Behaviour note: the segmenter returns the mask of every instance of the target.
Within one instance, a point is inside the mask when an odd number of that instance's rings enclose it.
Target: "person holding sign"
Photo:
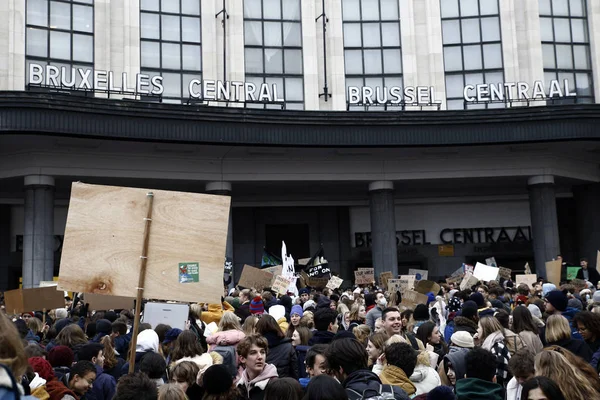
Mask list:
[[[589,268],[588,262],[588,258],[581,258],[580,263],[581,269],[577,272],[576,279],[582,279],[586,281],[590,282],[595,285],[600,281],[600,273],[594,268]]]

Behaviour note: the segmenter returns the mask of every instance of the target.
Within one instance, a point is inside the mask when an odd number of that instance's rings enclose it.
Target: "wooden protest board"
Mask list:
[[[26,289],[17,289],[4,292],[5,300],[5,309],[8,314],[36,311],[40,311],[44,309],[48,310],[65,307],[64,291],[58,291],[56,286],[45,287]]]
[[[537,281],[537,275],[535,274],[520,274],[515,276],[517,286],[522,283],[526,284],[533,288]]]
[[[393,278],[393,276],[392,272],[388,271],[381,273],[379,277],[379,282],[380,284],[383,288],[387,288],[388,286],[388,280]]]
[[[102,295],[87,293],[89,294],[84,294],[84,302],[89,304],[89,310],[94,310],[98,311],[103,310],[112,310],[125,309],[130,310],[134,308],[134,304],[135,298],[131,297],[115,296]]]
[[[248,265],[244,265],[240,279],[238,285],[245,288],[253,288],[257,290],[261,290],[265,288],[270,288],[274,278],[273,274],[266,270],[262,270]]]
[[[506,280],[510,280],[512,271],[511,269],[503,267],[499,267],[499,276]]]
[[[271,289],[277,293],[282,295],[287,293],[287,290],[291,283],[291,280],[284,277],[280,275],[275,276],[275,277],[271,286]]]
[[[332,276],[326,286],[328,288],[332,290],[334,290],[338,288],[342,285],[343,281],[344,280],[336,276]]]
[[[148,232],[148,245],[145,282],[143,290],[145,298],[196,302],[219,303],[223,289],[223,265],[228,227],[230,197],[213,195],[73,183],[61,259],[58,289],[87,293],[133,297],[137,295],[137,285],[140,274],[141,261],[148,208],[147,198],[149,191],[153,193],[151,226]]]
[[[428,296],[422,294],[415,291],[409,290],[402,294],[402,300],[401,305],[405,307],[414,309],[418,304],[427,304]]]
[[[546,267],[546,276],[548,281],[554,284],[558,287],[560,284],[561,276],[562,264],[560,260],[552,260],[554,261],[549,261],[545,263]]]
[[[374,269],[372,268],[367,268],[363,269],[360,269],[354,272],[355,276],[355,282],[357,285],[362,284],[369,284],[373,282],[374,280]]]
[[[426,280],[416,281],[414,290],[422,294],[426,294],[430,292],[433,292],[436,297],[440,290],[440,285],[433,281]]]

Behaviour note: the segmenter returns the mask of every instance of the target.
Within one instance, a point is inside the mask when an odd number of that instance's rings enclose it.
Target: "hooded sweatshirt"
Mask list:
[[[212,322],[219,323],[225,311],[229,311],[234,312],[235,310],[233,306],[226,302],[221,303],[223,304],[208,304],[208,310],[203,312],[202,311],[201,319],[204,323],[209,324]]]
[[[342,385],[347,391],[351,390],[362,395],[367,389],[375,391],[379,393],[382,383],[377,375],[368,370],[358,370],[348,375],[342,384]],[[408,400],[409,398],[405,391],[398,386],[393,386],[394,396],[396,400]]]
[[[388,364],[384,368],[380,376],[382,383],[400,387],[410,396],[414,395],[416,392],[416,387],[406,375],[406,373],[400,368],[393,365]]]
[[[159,353],[159,338],[157,333],[154,330],[149,329],[139,332],[136,346],[135,363],[135,372],[138,372],[141,359],[146,354],[152,352]],[[121,371],[122,375],[127,375],[129,368],[129,361],[123,365]]]
[[[436,387],[441,385],[441,380],[439,375],[435,369],[428,365],[419,364],[415,368],[413,373],[410,377],[410,380],[414,385],[416,389],[416,395],[428,393]]]
[[[450,346],[449,353],[444,356],[444,362],[440,363],[447,375],[450,365],[455,374],[457,382],[462,379],[464,379],[466,372],[466,356],[471,349],[466,348],[462,348],[454,346]]]
[[[251,380],[250,379],[246,369],[243,373],[237,384],[238,391],[243,399],[262,400],[264,397],[264,392],[266,387],[270,380],[278,377],[277,370],[275,366],[271,364],[266,364],[260,375]]]
[[[457,400],[503,400],[503,392],[502,387],[498,384],[476,378],[467,378],[457,381],[456,388]]]
[[[209,346],[209,351],[213,351],[216,346],[236,346],[241,340],[245,338],[245,333],[241,331],[233,329],[234,330],[223,331],[217,332],[206,339],[206,341]]]

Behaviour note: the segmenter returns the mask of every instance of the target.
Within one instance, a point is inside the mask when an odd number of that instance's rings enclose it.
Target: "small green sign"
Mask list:
[[[179,263],[179,283],[188,283],[199,282],[199,265],[198,261],[193,263]]]
[[[567,273],[567,280],[569,281],[575,279],[577,279],[576,278],[578,271],[582,268],[575,266],[568,266],[566,267]]]

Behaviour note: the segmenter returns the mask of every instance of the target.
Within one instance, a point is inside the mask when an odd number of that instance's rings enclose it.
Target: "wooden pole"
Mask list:
[[[45,327],[46,324],[46,308],[43,308],[43,318],[42,322]]]
[[[132,338],[130,345],[129,369],[128,373],[133,373],[135,366],[135,358],[138,332],[140,321],[141,307],[145,282],[146,269],[149,238],[150,224],[152,220],[152,214],[154,194],[150,191],[147,195],[147,217],[144,219],[145,223],[143,237],[143,243],[142,254],[140,258],[140,271],[138,283],[136,305]]]

